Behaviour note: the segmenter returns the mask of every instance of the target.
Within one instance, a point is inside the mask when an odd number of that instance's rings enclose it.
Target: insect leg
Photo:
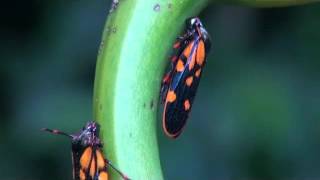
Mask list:
[[[113,169],[125,180],[131,180],[129,178],[118,169],[107,159],[105,159],[107,164]]]

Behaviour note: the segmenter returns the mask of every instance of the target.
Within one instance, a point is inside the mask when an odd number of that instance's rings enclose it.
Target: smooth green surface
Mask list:
[[[160,83],[165,65],[168,63],[168,54],[174,40],[184,26],[185,18],[196,15],[208,4],[208,0],[203,0],[193,1],[189,0],[181,1],[158,0],[144,1],[127,1],[120,1],[119,7],[113,12],[109,16],[106,24],[99,53],[96,72],[94,94],[94,119],[98,121],[102,126],[102,136],[106,145],[105,150],[110,158],[119,169],[133,179],[163,179],[160,163],[156,133],[157,114]],[[243,1],[245,4],[253,6],[270,6],[274,3],[275,6],[284,5],[291,5],[306,2],[304,1]]]

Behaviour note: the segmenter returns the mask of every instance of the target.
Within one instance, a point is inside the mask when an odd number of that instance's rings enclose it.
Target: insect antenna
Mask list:
[[[59,130],[54,129],[42,128],[41,131],[46,131],[53,134],[60,135],[62,135],[72,138],[75,136],[66,133]]]

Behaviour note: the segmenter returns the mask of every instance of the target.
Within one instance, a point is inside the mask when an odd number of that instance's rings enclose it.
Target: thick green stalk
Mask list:
[[[136,180],[150,179],[154,180],[163,179],[160,163],[156,133],[157,114],[160,84],[165,66],[168,62],[168,53],[172,46],[174,40],[178,35],[187,17],[197,15],[209,2],[209,0],[121,0],[118,8],[109,15],[104,31],[97,62],[94,92],[94,118],[102,125],[101,132],[107,157],[116,166],[131,178]],[[247,5],[256,6],[287,5],[307,2],[304,0],[299,1],[295,0],[263,0],[259,1],[239,0],[228,0],[223,3],[243,3]],[[114,180],[119,177],[114,171],[110,170]]]
[[[94,117],[102,126],[102,136],[104,141],[107,157],[122,171],[128,175],[131,179],[153,179],[151,180],[163,179],[160,163],[156,133],[157,114],[160,84],[165,65],[167,64],[168,53],[175,38],[183,26],[186,18],[190,16],[195,15],[207,4],[208,0],[191,0],[181,1],[159,0],[125,0],[120,2],[118,8],[109,15],[105,28],[97,62],[94,92]],[[113,173],[113,180],[116,175]]]

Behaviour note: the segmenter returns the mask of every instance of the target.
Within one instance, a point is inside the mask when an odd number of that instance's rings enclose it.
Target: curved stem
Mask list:
[[[107,157],[111,162],[131,179],[163,179],[160,163],[156,134],[157,114],[160,84],[164,69],[168,61],[168,53],[175,39],[184,25],[185,19],[199,13],[210,1],[208,0],[121,0],[118,8],[110,14],[104,29],[101,45],[99,51],[96,71],[94,93],[94,118],[102,125],[101,132]],[[308,2],[304,0],[226,0],[220,2],[229,3],[238,3],[253,6],[270,6],[289,5]],[[111,171],[113,179],[121,177],[115,173]],[[307,1],[312,3],[314,0]]]
[[[102,125],[101,132],[107,157],[114,164],[131,179],[163,179],[160,163],[156,133],[157,115],[157,108],[159,96],[160,84],[164,69],[168,61],[168,53],[174,40],[184,24],[186,18],[197,14],[209,2],[206,0],[186,0],[182,1],[160,0],[125,0],[120,2],[118,8],[109,15],[104,31],[97,62],[96,71],[94,93],[94,118]],[[112,173],[114,178],[119,176]]]

